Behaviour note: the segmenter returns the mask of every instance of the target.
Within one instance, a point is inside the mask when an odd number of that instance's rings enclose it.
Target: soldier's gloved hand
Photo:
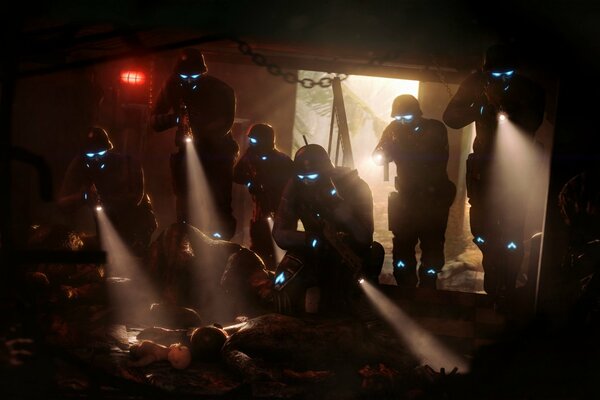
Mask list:
[[[254,195],[258,195],[259,194],[264,193],[264,188],[262,184],[257,183],[253,181],[249,181],[247,184],[248,189],[250,194]]]

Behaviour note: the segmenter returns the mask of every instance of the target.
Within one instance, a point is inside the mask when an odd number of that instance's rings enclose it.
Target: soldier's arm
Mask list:
[[[388,162],[392,160],[393,144],[393,125],[389,124],[384,130],[380,139],[373,153],[373,157],[377,157],[379,155],[383,157],[380,161],[376,160],[377,164]]]
[[[352,189],[353,202],[350,202],[345,200],[338,205],[334,210],[334,216],[337,222],[341,224],[350,234],[357,243],[364,245],[368,245],[372,243],[374,230],[373,209],[373,200],[371,191],[367,183],[359,178],[356,184]]]
[[[290,179],[285,187],[275,218],[273,230],[273,237],[279,247],[285,249],[299,248],[305,245],[307,238],[306,232],[297,231],[297,226],[299,218],[295,210],[295,198],[296,194],[294,188],[294,180]]]
[[[79,157],[75,157],[70,164],[66,172],[58,197],[58,204],[60,208],[67,210],[84,204],[85,201],[84,194],[86,190],[85,185],[85,181],[81,169],[81,161]]]
[[[248,149],[235,165],[233,175],[233,181],[236,183],[245,185],[251,180],[252,176],[251,169],[252,171],[251,159]]]
[[[450,101],[443,115],[443,120],[446,125],[454,129],[460,129],[477,120],[482,115],[482,106],[484,106],[483,79],[479,73],[475,73],[465,79],[461,84],[457,92]]]
[[[153,129],[158,132],[164,131],[177,125],[177,116],[175,113],[170,87],[170,82],[167,82],[157,97],[154,107],[151,114],[151,124]]]

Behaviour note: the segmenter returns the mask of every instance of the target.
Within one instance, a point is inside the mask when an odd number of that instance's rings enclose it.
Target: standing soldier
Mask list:
[[[248,133],[249,146],[246,152],[234,167],[234,182],[247,186],[253,201],[253,214],[250,223],[251,250],[255,251],[264,261],[269,269],[274,269],[276,265],[275,252],[271,231],[270,219],[272,221],[280,201],[283,190],[293,171],[293,163],[289,156],[275,149],[275,132],[269,124],[254,124]]]
[[[393,234],[393,256],[394,276],[399,286],[415,286],[417,277],[416,270],[417,262],[415,254],[415,245],[420,241],[421,255],[419,271],[419,287],[436,288],[437,275],[441,270],[445,261],[444,252],[445,234],[450,206],[454,199],[456,192],[455,186],[448,178],[446,170],[448,158],[448,141],[446,127],[440,121],[423,118],[418,100],[410,95],[400,95],[393,101],[391,116],[395,119],[385,129],[374,153],[374,160],[380,164],[392,161],[396,164],[397,172],[395,187],[397,191],[390,194],[388,203],[389,227]]]
[[[163,131],[184,123],[191,128],[191,136],[187,139],[185,129],[179,129],[176,138],[176,144],[180,147],[180,151],[171,157],[171,168],[174,190],[177,202],[177,217],[180,222],[189,220],[190,208],[200,206],[188,204],[188,190],[184,139],[192,140],[205,173],[218,214],[208,229],[211,236],[229,240],[235,232],[236,222],[231,208],[232,192],[233,166],[239,150],[231,134],[231,129],[234,119],[236,103],[234,91],[230,86],[218,79],[208,75],[203,55],[198,49],[184,49],[171,76],[158,96],[152,115],[153,128],[157,131]]]

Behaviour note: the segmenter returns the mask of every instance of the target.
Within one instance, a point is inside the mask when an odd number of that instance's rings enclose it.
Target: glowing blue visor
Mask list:
[[[180,78],[186,80],[189,78],[192,79],[196,79],[201,76],[199,75],[201,74],[193,74],[189,75],[185,74],[179,74]]]
[[[403,122],[411,122],[414,118],[415,117],[411,114],[406,114],[408,115],[400,115],[393,117],[397,120]]]
[[[307,179],[311,181],[314,181],[318,179],[319,175],[318,173],[314,173],[314,174],[303,175],[299,174],[297,176],[299,180],[302,180]]]
[[[495,78],[500,78],[503,76],[507,77],[511,77],[514,73],[514,70],[510,70],[505,72],[497,71],[491,72],[491,75]]]
[[[86,153],[86,155],[88,158],[92,158],[96,156],[100,156],[100,157],[104,156],[107,152],[107,150],[104,150],[99,152],[93,153],[95,152]]]

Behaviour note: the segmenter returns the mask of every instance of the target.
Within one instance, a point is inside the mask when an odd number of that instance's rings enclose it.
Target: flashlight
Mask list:
[[[506,113],[502,112],[501,111],[498,115],[498,120],[501,122],[505,121],[507,118],[507,117]]]
[[[359,284],[361,284],[365,282],[365,279],[364,278],[360,278],[358,281]]]
[[[192,138],[188,136],[188,137],[185,138],[185,142],[187,143],[191,143],[192,142]]]
[[[101,211],[103,210],[103,207],[99,205],[95,207],[96,211],[100,212]]]

